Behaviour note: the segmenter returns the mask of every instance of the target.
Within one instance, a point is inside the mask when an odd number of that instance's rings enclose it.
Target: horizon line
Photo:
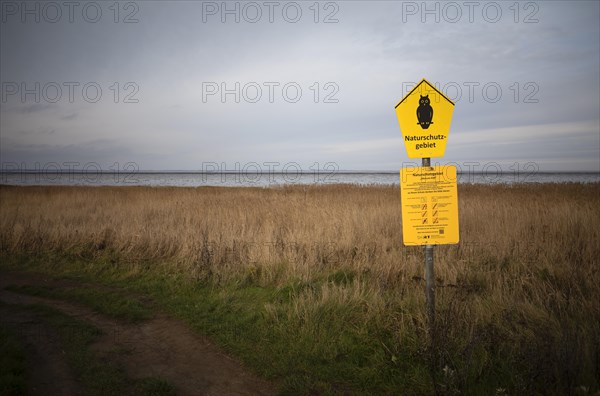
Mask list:
[[[22,169],[18,170],[6,169],[1,169],[0,174],[8,174],[29,173],[34,174],[38,173],[83,174],[97,173],[108,174],[213,174],[217,175],[224,174],[271,174],[275,175],[302,174],[392,174],[399,173],[400,170],[337,170],[333,171],[319,170],[300,170],[300,172],[290,171],[286,172],[282,171],[255,171],[229,170],[213,171],[191,170],[120,170],[116,171],[112,170],[94,169],[84,170],[62,169]],[[600,170],[540,170],[533,172],[525,170],[516,171],[511,169],[500,169],[505,172],[524,174],[572,174],[579,173],[600,174]],[[476,171],[459,171],[458,174],[485,174],[494,173],[495,170],[490,172]]]

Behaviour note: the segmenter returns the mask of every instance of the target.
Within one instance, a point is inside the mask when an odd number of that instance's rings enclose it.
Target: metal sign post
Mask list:
[[[435,320],[435,291],[434,260],[434,245],[428,244],[424,246],[425,264],[426,294],[427,311],[430,335],[433,337],[433,331]],[[422,167],[431,167],[430,158],[422,158]]]
[[[427,314],[429,334],[433,351],[435,342],[435,296],[434,249],[436,245],[459,243],[458,207],[456,166],[431,166],[431,157],[444,157],[445,149],[455,104],[426,79],[422,80],[394,106],[409,158],[422,158],[422,168],[403,168],[400,172],[400,190],[402,206],[403,241],[406,246],[424,246]]]

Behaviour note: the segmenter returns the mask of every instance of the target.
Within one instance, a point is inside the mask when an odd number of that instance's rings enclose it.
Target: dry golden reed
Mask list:
[[[5,255],[54,253],[94,261],[102,258],[124,272],[153,270],[185,279],[224,285],[236,282],[284,289],[298,283],[303,284],[285,309],[275,303],[265,303],[263,315],[272,323],[296,321],[298,334],[315,335],[326,315],[352,319],[389,332],[397,338],[391,345],[402,345],[416,331],[422,335],[426,326],[423,286],[423,253],[420,247],[403,247],[399,187],[331,185],[260,188],[49,187],[0,187],[0,252]],[[435,251],[436,284],[439,338],[447,360],[465,385],[486,367],[494,367],[494,356],[506,356],[522,379],[513,380],[515,389],[528,390],[528,379],[571,392],[577,386],[598,386],[598,357],[600,353],[600,184],[568,184],[459,185],[459,217],[461,242],[455,246],[438,246]],[[393,353],[400,353],[393,346],[383,345]]]
[[[241,276],[253,276],[260,282],[285,282],[292,278],[307,280],[319,273],[342,268],[375,276],[383,286],[390,286],[422,275],[421,250],[415,247],[403,247],[399,187],[334,185],[330,186],[295,186],[263,189],[259,188],[45,187],[19,187],[1,186],[0,191],[0,241],[2,251],[9,253],[54,251],[87,254],[108,252],[124,264],[167,261],[194,279],[209,277],[220,280],[227,280]],[[494,272],[492,283],[505,286],[508,279],[521,283],[528,282],[527,277],[514,278],[515,272],[529,273],[535,269],[569,273],[590,270],[598,263],[600,232],[600,186],[596,184],[533,184],[529,185],[461,185],[459,189],[460,245],[440,246],[436,251],[437,276],[443,283],[456,284],[466,273],[483,278]]]

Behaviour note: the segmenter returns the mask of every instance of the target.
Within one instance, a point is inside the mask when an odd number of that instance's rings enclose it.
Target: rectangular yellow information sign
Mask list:
[[[436,166],[434,167],[407,168],[401,169],[400,176],[403,232],[404,245],[455,244],[459,242],[458,206],[457,191],[457,175],[455,166]]]

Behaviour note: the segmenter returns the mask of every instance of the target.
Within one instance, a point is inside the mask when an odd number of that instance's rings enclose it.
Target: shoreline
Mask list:
[[[285,184],[251,185],[236,186],[226,185],[207,185],[189,186],[167,185],[124,185],[120,184],[110,185],[68,184],[29,184],[25,185],[21,184],[4,184],[0,183],[0,189],[7,188],[106,188],[133,189],[179,189],[183,190],[192,189],[228,189],[232,190],[239,189],[259,189],[263,190],[278,189],[300,189],[304,190],[311,189],[343,187],[349,187],[366,189],[370,188],[385,189],[399,189],[401,184],[383,184],[373,183],[369,184],[345,183],[312,184]],[[492,188],[509,187],[514,188],[544,186],[600,185],[600,180],[598,181],[590,181],[538,182],[490,183],[476,183],[464,182],[456,184],[459,189],[474,186],[479,186]]]

